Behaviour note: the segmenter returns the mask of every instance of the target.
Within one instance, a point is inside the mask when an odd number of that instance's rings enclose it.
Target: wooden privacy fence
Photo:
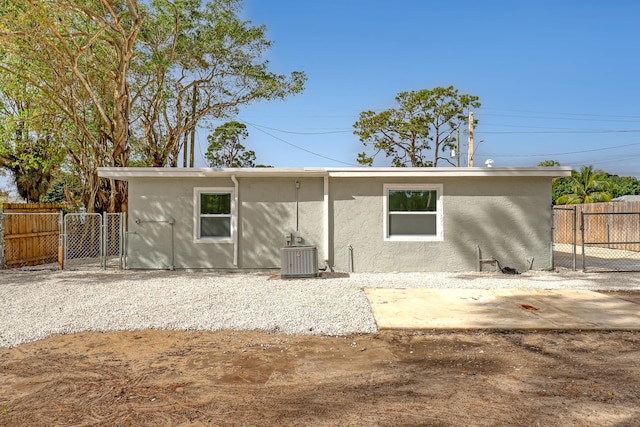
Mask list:
[[[553,215],[553,243],[582,245],[582,213],[588,216],[588,235],[584,237],[586,242],[607,242],[607,246],[611,249],[616,249],[632,251],[640,251],[640,223],[640,202],[608,202],[577,205],[554,206]]]
[[[45,264],[58,262],[59,239],[62,216],[61,206],[58,204],[40,203],[30,204],[4,204],[0,220],[0,268],[12,268]]]

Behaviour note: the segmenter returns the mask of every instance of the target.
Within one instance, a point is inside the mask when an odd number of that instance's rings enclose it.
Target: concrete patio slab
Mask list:
[[[504,329],[613,330],[640,330],[640,305],[596,292],[583,290],[530,290],[508,289],[482,290],[474,289],[372,289],[366,288],[365,292],[369,300],[378,329]]]

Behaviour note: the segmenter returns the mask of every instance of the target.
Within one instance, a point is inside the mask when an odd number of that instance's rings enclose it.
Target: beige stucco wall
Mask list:
[[[234,265],[234,243],[194,242],[194,187],[233,187],[235,183],[229,178],[199,178],[177,179],[159,177],[130,179],[129,196],[127,264],[129,268],[216,268],[223,269],[246,268],[280,268],[280,248],[285,245],[285,233],[303,237],[303,243],[317,246],[322,254],[323,178],[238,178],[238,252],[237,265]],[[149,221],[163,221],[174,219],[172,241],[172,227],[168,222],[147,222]],[[299,182],[298,202],[296,207],[296,181]]]
[[[476,270],[477,246],[481,248],[483,258],[496,257],[503,265],[519,269],[551,269],[551,177],[475,177],[426,178],[329,178],[329,256],[331,265],[338,271],[348,271],[350,267],[348,246],[353,248],[353,271],[472,271]],[[237,265],[234,265],[234,243],[197,243],[193,241],[194,215],[194,187],[233,187],[235,183],[228,177],[214,178],[158,178],[132,178],[129,185],[128,242],[128,268],[184,268],[247,269],[280,267],[280,249],[285,243],[285,233],[303,237],[303,244],[318,246],[318,265],[322,267],[324,259],[324,186],[322,177],[238,177],[239,187]],[[383,185],[396,183],[421,184],[441,184],[443,189],[443,240],[429,242],[385,241],[383,234]],[[174,220],[173,226],[166,222],[148,222]],[[296,197],[296,180],[300,184]]]
[[[333,214],[333,260],[336,268],[346,272],[349,268],[349,244],[353,249],[353,270],[358,271],[472,271],[476,269],[477,247],[480,247],[483,258],[495,257],[502,264],[525,272],[530,266],[534,269],[551,269],[551,211],[550,206],[551,178],[478,177],[470,178],[459,178],[434,179],[375,179],[367,178],[333,179],[330,186]],[[443,240],[428,242],[401,242],[384,240],[383,224],[384,210],[382,198],[384,183],[422,183],[443,185]]]
[[[290,233],[295,240],[296,235],[303,239],[301,243],[318,247],[319,259],[323,246],[323,182],[322,178],[244,178],[238,178],[240,191],[239,229],[240,233],[239,250],[239,266],[246,268],[280,268],[280,248],[285,245],[285,234]],[[300,183],[297,193],[298,202],[296,208],[296,182]]]

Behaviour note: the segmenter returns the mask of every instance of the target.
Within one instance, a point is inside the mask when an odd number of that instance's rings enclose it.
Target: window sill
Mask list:
[[[226,237],[224,238],[206,238],[194,239],[193,242],[196,243],[233,243],[233,239],[231,238]]]
[[[384,241],[393,242],[406,242],[410,241],[419,242],[440,242],[444,240],[442,236],[422,236],[416,235],[418,236],[405,235],[407,236],[388,236],[384,238]]]

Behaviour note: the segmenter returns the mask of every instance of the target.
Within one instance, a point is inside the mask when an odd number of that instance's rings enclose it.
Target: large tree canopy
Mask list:
[[[40,101],[38,92],[9,75],[0,74],[0,96],[0,168],[11,173],[19,195],[30,202],[36,202],[46,193],[56,176],[64,156],[60,148],[60,142],[50,130],[55,124],[55,118],[46,116],[46,112],[39,108]]]
[[[594,171],[592,166],[584,166],[578,171],[573,170],[571,176],[567,177],[567,181],[572,191],[557,198],[555,202],[559,205],[570,204],[578,204],[600,202],[607,202],[611,200],[611,195],[609,191],[610,185],[609,181],[607,180],[608,176],[605,172],[598,171]]]
[[[358,163],[365,165],[372,165],[376,156],[382,152],[390,159],[393,166],[410,166],[415,167],[438,166],[440,160],[449,160],[441,155],[445,150],[454,146],[455,138],[454,132],[464,123],[471,108],[480,108],[477,95],[460,94],[453,86],[400,93],[396,98],[398,108],[394,108],[377,113],[373,111],[362,112],[358,121],[353,125],[355,129],[354,134],[358,135],[365,147],[371,147],[374,153],[362,152],[358,155]],[[434,149],[432,157],[428,158],[427,150]]]
[[[249,135],[245,124],[234,121],[223,124],[216,128],[212,134],[208,136],[209,146],[205,155],[211,167],[233,168],[234,167],[255,167],[255,152],[251,150],[247,150],[241,141]]]
[[[265,28],[239,19],[240,0],[212,0],[203,5],[200,0],[52,0],[46,1],[14,0],[0,2],[0,79],[11,79],[37,93],[38,104],[30,107],[48,120],[47,135],[61,144],[61,148],[85,183],[82,198],[89,211],[114,211],[126,209],[126,183],[99,179],[95,169],[100,166],[127,166],[133,153],[136,164],[155,166],[176,165],[183,138],[203,121],[234,115],[239,107],[258,100],[281,99],[302,90],[305,78],[304,73],[294,72],[289,76],[272,73],[263,57],[270,44],[265,38]],[[6,152],[16,146],[14,136],[1,130],[0,143]],[[2,121],[16,120],[3,111]],[[0,82],[0,90],[7,86]]]

